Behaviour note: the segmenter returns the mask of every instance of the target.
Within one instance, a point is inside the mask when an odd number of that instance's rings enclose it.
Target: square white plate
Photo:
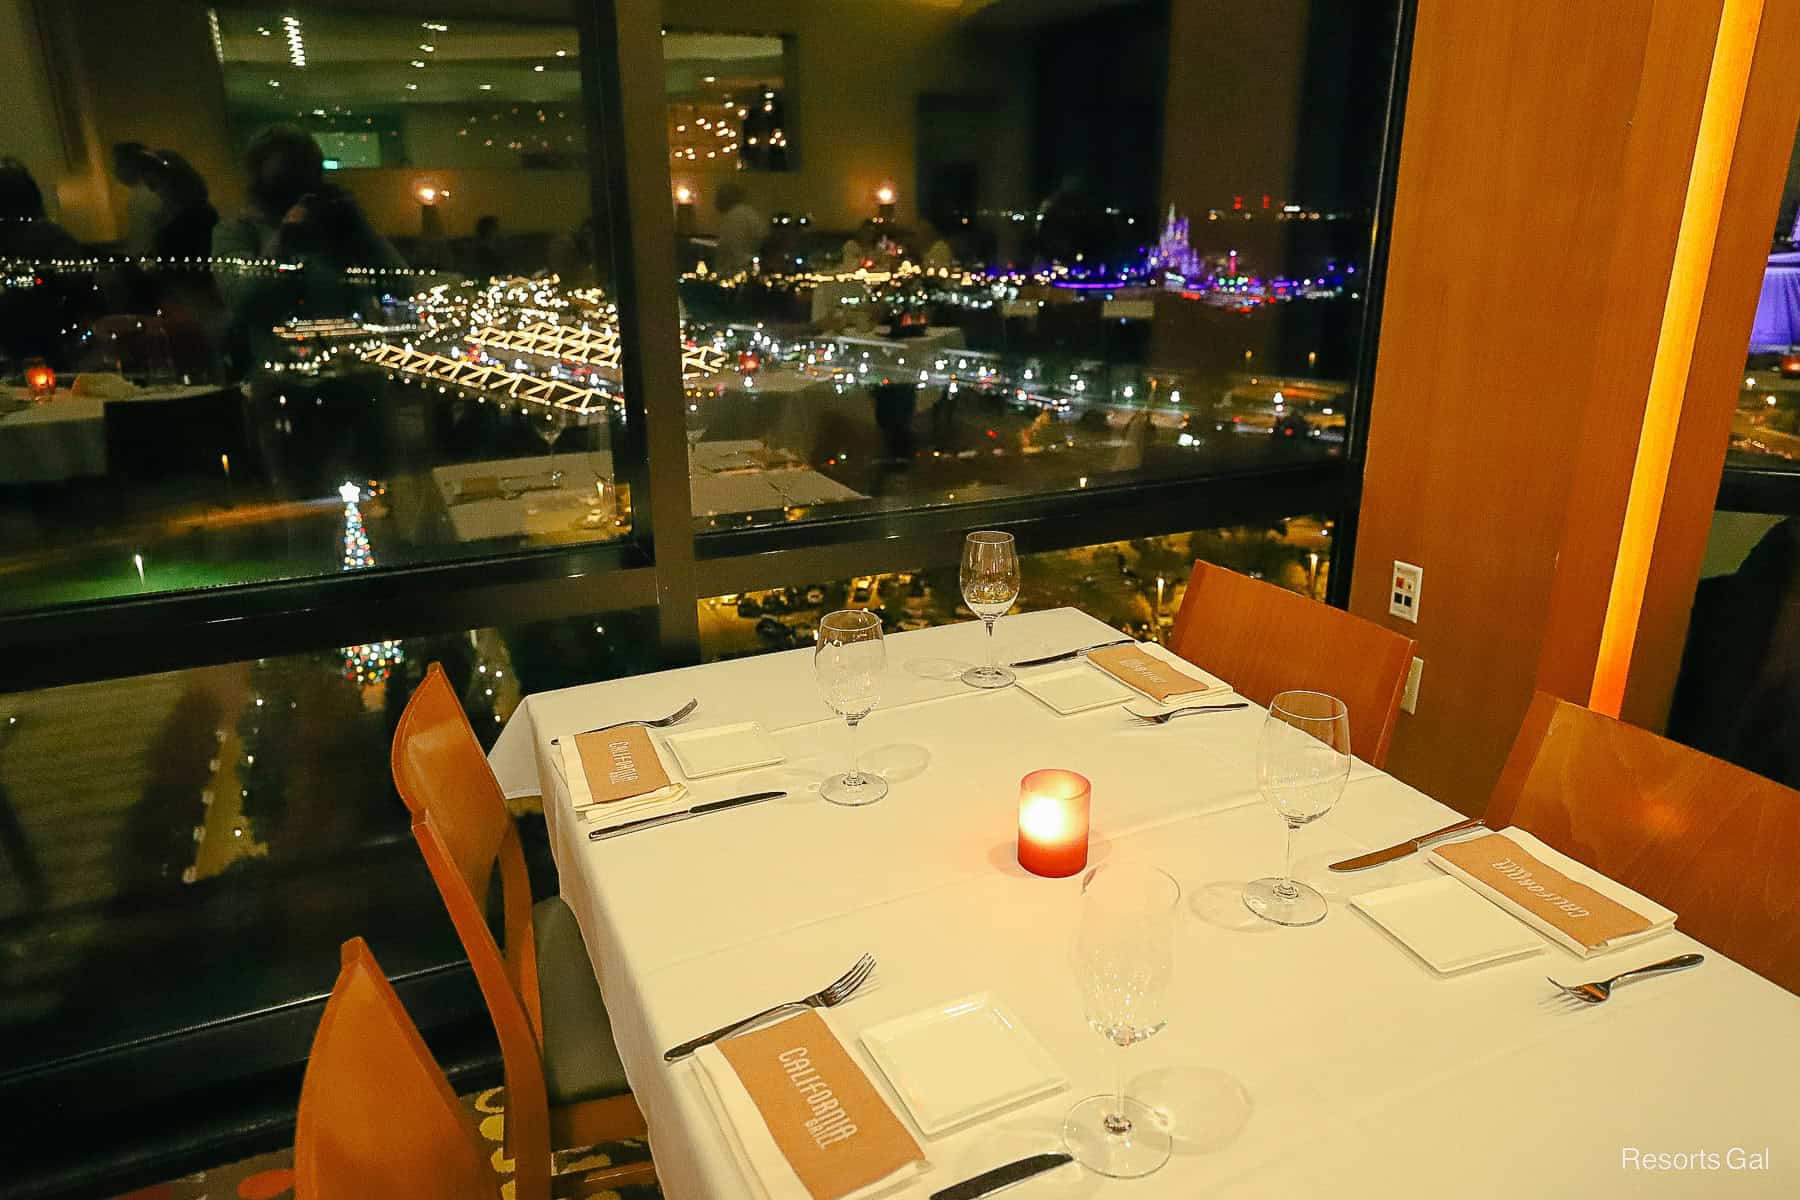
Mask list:
[[[777,764],[785,761],[785,755],[758,722],[743,722],[668,735],[665,740],[685,776],[694,779]]]
[[[1067,715],[1118,704],[1134,697],[1135,693],[1108,675],[1089,668],[1085,663],[1078,663],[1044,672],[1021,671],[1017,676],[1016,685],[1058,713]]]
[[[1439,974],[1449,974],[1495,962],[1541,951],[1547,943],[1538,933],[1451,876],[1446,875],[1351,896],[1350,903],[1368,916]]]
[[[1028,1099],[1062,1089],[1068,1083],[1046,1051],[1006,1008],[984,991],[874,1026],[861,1034],[862,1043],[900,1097],[922,1133],[928,1138]]]

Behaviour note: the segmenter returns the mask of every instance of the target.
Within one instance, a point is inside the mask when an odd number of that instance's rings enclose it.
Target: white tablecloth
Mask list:
[[[1158,1175],[1131,1184],[1064,1169],[1020,1186],[1008,1196],[1390,1196],[1428,1190],[1448,1195],[1800,1195],[1800,1000],[1714,953],[1701,969],[1623,990],[1604,1007],[1569,1012],[1550,1000],[1544,974],[1586,980],[1694,947],[1682,934],[1584,964],[1561,950],[1440,979],[1342,901],[1349,892],[1426,877],[1433,869],[1415,857],[1359,876],[1327,876],[1324,863],[1452,820],[1443,806],[1359,762],[1338,809],[1298,835],[1299,874],[1331,891],[1331,916],[1311,929],[1282,930],[1251,918],[1237,898],[1244,880],[1279,869],[1283,826],[1254,794],[1253,753],[1262,714],[1254,708],[1139,730],[1113,708],[1062,718],[1016,689],[976,694],[945,676],[981,653],[980,625],[967,624],[890,637],[890,687],[864,729],[865,754],[893,772],[892,794],[870,809],[835,809],[810,790],[842,762],[847,740],[816,698],[805,650],[532,696],[513,717],[491,756],[511,795],[542,787],[562,889],[582,924],[633,1089],[647,1116],[664,1194],[675,1200],[747,1195],[687,1063],[664,1065],[663,1048],[743,1014],[819,987],[867,950],[881,962],[873,983],[827,1017],[885,1089],[855,1035],[867,1026],[972,992],[990,990],[1017,1013],[1074,1081],[1071,1089],[925,1143],[934,1166],[918,1196],[1008,1159],[1058,1146],[1061,1116],[1077,1098],[1112,1087],[1120,1053],[1086,1028],[1069,958],[1079,882],[1032,879],[1014,861],[1018,777],[1037,766],[1071,766],[1094,781],[1092,860],[1131,855],[1164,866],[1184,887],[1176,997],[1166,1031],[1124,1054],[1133,1092],[1162,1105],[1174,1119],[1178,1154]],[[775,785],[790,798],[596,844],[572,816],[548,755],[548,738],[624,717],[664,713],[694,695],[702,702],[688,727],[760,719],[790,756],[778,768],[691,782],[690,804]],[[1003,656],[1011,658],[1103,640],[1107,627],[1068,609],[1003,620]],[[1626,1147],[1649,1153],[1718,1152],[1717,1171],[1638,1172],[1620,1166]],[[1731,1147],[1773,1155],[1767,1171],[1730,1171]]]

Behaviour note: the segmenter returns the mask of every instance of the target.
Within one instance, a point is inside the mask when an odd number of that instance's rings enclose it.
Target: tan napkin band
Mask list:
[[[1165,703],[1170,697],[1209,690],[1213,685],[1207,681],[1184,674],[1134,645],[1123,645],[1091,651],[1087,656],[1088,660],[1127,685],[1149,696],[1159,703]]]
[[[742,1082],[780,1150],[813,1200],[837,1200],[889,1176],[907,1164],[924,1158],[924,1152],[817,1013],[811,1011],[773,1026],[724,1040],[717,1046]]]
[[[577,735],[574,740],[594,804],[602,804],[636,797],[670,786],[670,778],[660,761],[647,731],[640,726]]]
[[[1435,853],[1512,903],[1548,923],[1591,951],[1615,938],[1647,930],[1650,920],[1535,858],[1502,834],[1494,834],[1435,848]]]

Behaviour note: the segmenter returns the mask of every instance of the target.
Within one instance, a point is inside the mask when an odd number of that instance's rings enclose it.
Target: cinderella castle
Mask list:
[[[1189,221],[1179,216],[1172,203],[1168,210],[1168,215],[1157,245],[1148,257],[1146,265],[1152,273],[1160,271],[1168,275],[1179,276],[1184,281],[1197,279],[1204,273],[1200,257],[1189,243]]]

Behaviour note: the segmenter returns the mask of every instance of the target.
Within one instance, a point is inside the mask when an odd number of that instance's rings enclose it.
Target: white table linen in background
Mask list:
[[[1170,1023],[1164,1033],[1126,1053],[1134,1090],[1174,1114],[1177,1155],[1159,1174],[1133,1184],[1062,1169],[1015,1188],[1009,1197],[1388,1196],[1426,1190],[1457,1196],[1800,1194],[1800,1000],[1713,953],[1701,969],[1623,989],[1605,1006],[1568,1012],[1550,998],[1543,974],[1584,981],[1696,947],[1680,933],[1584,962],[1561,949],[1441,980],[1342,900],[1349,894],[1433,875],[1420,855],[1357,875],[1329,876],[1323,864],[1448,823],[1452,813],[1360,762],[1334,814],[1297,834],[1298,871],[1334,901],[1323,924],[1289,931],[1255,920],[1237,899],[1245,880],[1280,870],[1283,825],[1254,792],[1254,746],[1263,715],[1254,707],[1138,730],[1115,708],[1061,718],[1016,689],[982,693],[914,672],[945,660],[976,661],[982,650],[979,624],[891,637],[889,688],[862,732],[865,757],[903,763],[888,799],[867,809],[835,809],[811,790],[846,754],[842,723],[825,720],[805,650],[532,696],[513,718],[492,756],[510,794],[543,786],[554,855],[598,973],[633,1090],[646,1114],[664,1191],[673,1200],[723,1200],[750,1192],[689,1063],[664,1064],[662,1050],[697,1033],[824,985],[867,950],[881,963],[870,985],[825,1017],[887,1096],[893,1094],[856,1039],[861,1029],[976,990],[989,990],[1016,1012],[1074,1081],[1071,1088],[924,1144],[934,1166],[907,1194],[919,1196],[1014,1157],[1058,1148],[1061,1116],[1077,1098],[1111,1088],[1120,1054],[1085,1026],[1069,954],[1080,883],[1029,878],[1014,860],[1018,777],[1040,766],[1071,766],[1094,782],[1092,861],[1135,856],[1168,868],[1185,889]],[[791,757],[779,767],[691,782],[693,802],[782,785],[791,797],[603,843],[588,843],[547,760],[548,738],[625,717],[663,715],[693,695],[702,703],[684,729],[757,718]],[[1068,609],[1003,620],[1006,660],[1105,640],[1107,626]],[[1640,1172],[1621,1169],[1621,1151],[1725,1150],[1771,1148],[1770,1171]]]

